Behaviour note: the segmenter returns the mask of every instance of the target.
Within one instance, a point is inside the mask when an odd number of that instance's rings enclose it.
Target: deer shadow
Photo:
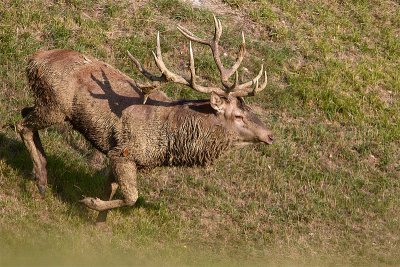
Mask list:
[[[85,220],[91,220],[88,209],[78,202],[85,196],[102,197],[107,178],[108,172],[107,168],[95,171],[92,170],[84,164],[66,159],[64,155],[47,154],[48,185],[52,190],[47,189],[47,196],[50,191],[52,195],[60,199],[62,202],[67,203],[67,209],[66,213],[78,216]],[[4,160],[6,164],[16,170],[17,174],[24,178],[18,183],[22,195],[34,197],[30,188],[34,179],[32,173],[33,164],[26,148],[22,141],[9,137],[5,134],[0,132],[0,159]],[[159,209],[159,205],[155,203],[149,203],[141,196],[133,208],[144,208],[150,210],[155,210]],[[124,214],[129,212],[129,207],[119,208]],[[115,197],[119,198],[121,197],[118,193]]]
[[[103,94],[96,93],[90,92],[90,95],[94,98],[98,99],[107,100],[110,110],[120,118],[123,110],[129,106],[133,104],[138,104],[143,101],[143,95],[139,88],[138,89],[135,85],[128,81],[129,85],[135,93],[141,97],[128,96],[124,96],[119,94],[113,89],[110,81],[103,69],[101,69],[101,78],[95,77],[93,73],[90,76],[93,81],[103,90]]]
[[[93,81],[100,87],[103,93],[96,93],[90,92],[90,95],[94,98],[103,100],[107,100],[110,109],[117,117],[121,117],[123,111],[130,106],[135,105],[143,105],[144,95],[140,89],[134,84],[128,80],[126,81],[132,89],[139,97],[135,96],[126,96],[119,94],[114,90],[110,80],[102,68],[101,71],[101,78],[97,78],[93,73],[90,76]],[[214,112],[214,111],[209,104],[209,99],[201,100],[177,100],[163,101],[155,99],[150,96],[147,101],[145,105],[148,106],[162,106],[167,107],[188,105],[189,108],[198,112],[205,113],[210,113]]]

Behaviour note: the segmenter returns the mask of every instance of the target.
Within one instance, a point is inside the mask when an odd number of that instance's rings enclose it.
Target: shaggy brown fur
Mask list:
[[[272,143],[272,134],[244,103],[241,98],[212,95],[211,100],[193,101],[172,101],[164,93],[157,91],[150,94],[147,103],[143,105],[143,95],[133,80],[109,65],[94,58],[74,51],[63,50],[39,51],[30,59],[27,69],[27,75],[35,100],[34,106],[22,109],[23,120],[18,123],[17,128],[34,162],[34,171],[40,193],[44,194],[47,182],[46,157],[39,138],[38,130],[67,121],[87,139],[92,145],[110,158],[112,174],[106,200],[87,198],[80,201],[90,208],[101,211],[98,220],[105,221],[107,209],[134,204],[138,195],[136,184],[136,170],[145,167],[176,165],[188,166],[208,164],[233,147],[256,142]],[[112,200],[117,183],[124,196],[124,200]]]

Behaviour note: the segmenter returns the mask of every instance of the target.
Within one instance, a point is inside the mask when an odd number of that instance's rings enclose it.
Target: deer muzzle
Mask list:
[[[270,145],[271,143],[272,145],[274,141],[274,137],[272,133],[270,132],[268,132],[264,134],[259,137],[259,141]]]

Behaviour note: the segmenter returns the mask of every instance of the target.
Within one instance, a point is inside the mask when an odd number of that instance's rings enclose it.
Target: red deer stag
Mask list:
[[[203,86],[197,83],[192,47],[190,42],[190,77],[186,78],[170,71],[163,62],[158,33],[156,53],[153,53],[155,62],[162,73],[159,77],[149,72],[128,52],[129,56],[143,75],[152,81],[149,85],[140,84],[109,65],[94,58],[75,51],[61,50],[39,51],[29,61],[27,69],[27,77],[34,95],[35,106],[25,108],[21,111],[23,118],[17,125],[17,129],[30,154],[33,164],[33,170],[40,194],[44,195],[47,183],[46,156],[39,137],[38,130],[67,121],[95,147],[110,158],[111,174],[106,188],[107,196],[105,200],[87,197],[80,201],[89,208],[100,212],[97,221],[106,221],[107,211],[114,208],[133,205],[138,197],[136,182],[136,172],[144,167],[165,166],[188,166],[209,164],[230,149],[248,144],[262,142],[270,145],[273,141],[273,135],[244,102],[242,97],[254,94],[264,89],[267,83],[266,72],[263,84],[258,83],[264,72],[262,66],[258,75],[253,79],[244,83],[239,82],[237,71],[243,59],[245,51],[245,41],[244,36],[235,64],[230,68],[225,68],[221,62],[218,42],[222,33],[221,22],[214,17],[215,25],[215,34],[211,40],[200,39],[183,27],[178,26],[178,30],[190,40],[210,47],[221,77],[222,88]],[[169,81],[188,86],[197,91],[211,94],[210,100],[171,100],[162,91],[154,90]],[[122,191],[123,199],[112,199],[117,187]],[[233,82],[228,81],[235,74]]]

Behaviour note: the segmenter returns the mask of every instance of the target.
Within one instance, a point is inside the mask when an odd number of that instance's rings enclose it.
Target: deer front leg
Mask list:
[[[45,153],[40,140],[38,132],[29,128],[23,126],[22,123],[17,124],[17,129],[20,134],[21,138],[28,150],[32,160],[33,164],[33,172],[39,192],[42,197],[46,196],[45,195],[45,191],[47,183],[47,175],[46,164],[47,162]]]
[[[116,191],[118,188],[118,183],[116,183],[114,175],[110,172],[109,177],[105,185],[105,188],[103,198],[104,199],[109,201],[112,200],[113,196],[115,195]],[[107,217],[109,210],[103,210],[105,211],[100,211],[98,215],[95,223],[99,225],[106,222]]]
[[[122,200],[112,200],[104,201],[98,198],[92,198],[88,197],[81,200],[80,202],[84,204],[89,208],[98,211],[104,211],[124,206],[133,206],[138,198],[138,192],[136,186],[136,164],[133,162],[128,160],[127,158],[120,157],[118,158],[111,158],[111,170],[112,174],[115,178],[123,195],[124,199]]]
[[[43,111],[34,107],[28,107],[22,109],[21,113],[24,119],[17,123],[16,128],[22,139],[25,145],[28,150],[33,163],[33,172],[40,195],[44,197],[45,193],[45,189],[47,184],[47,173],[46,166],[47,162],[45,153],[42,145],[40,139],[39,135],[38,130],[45,128],[58,122],[48,115],[53,113],[50,111]]]

